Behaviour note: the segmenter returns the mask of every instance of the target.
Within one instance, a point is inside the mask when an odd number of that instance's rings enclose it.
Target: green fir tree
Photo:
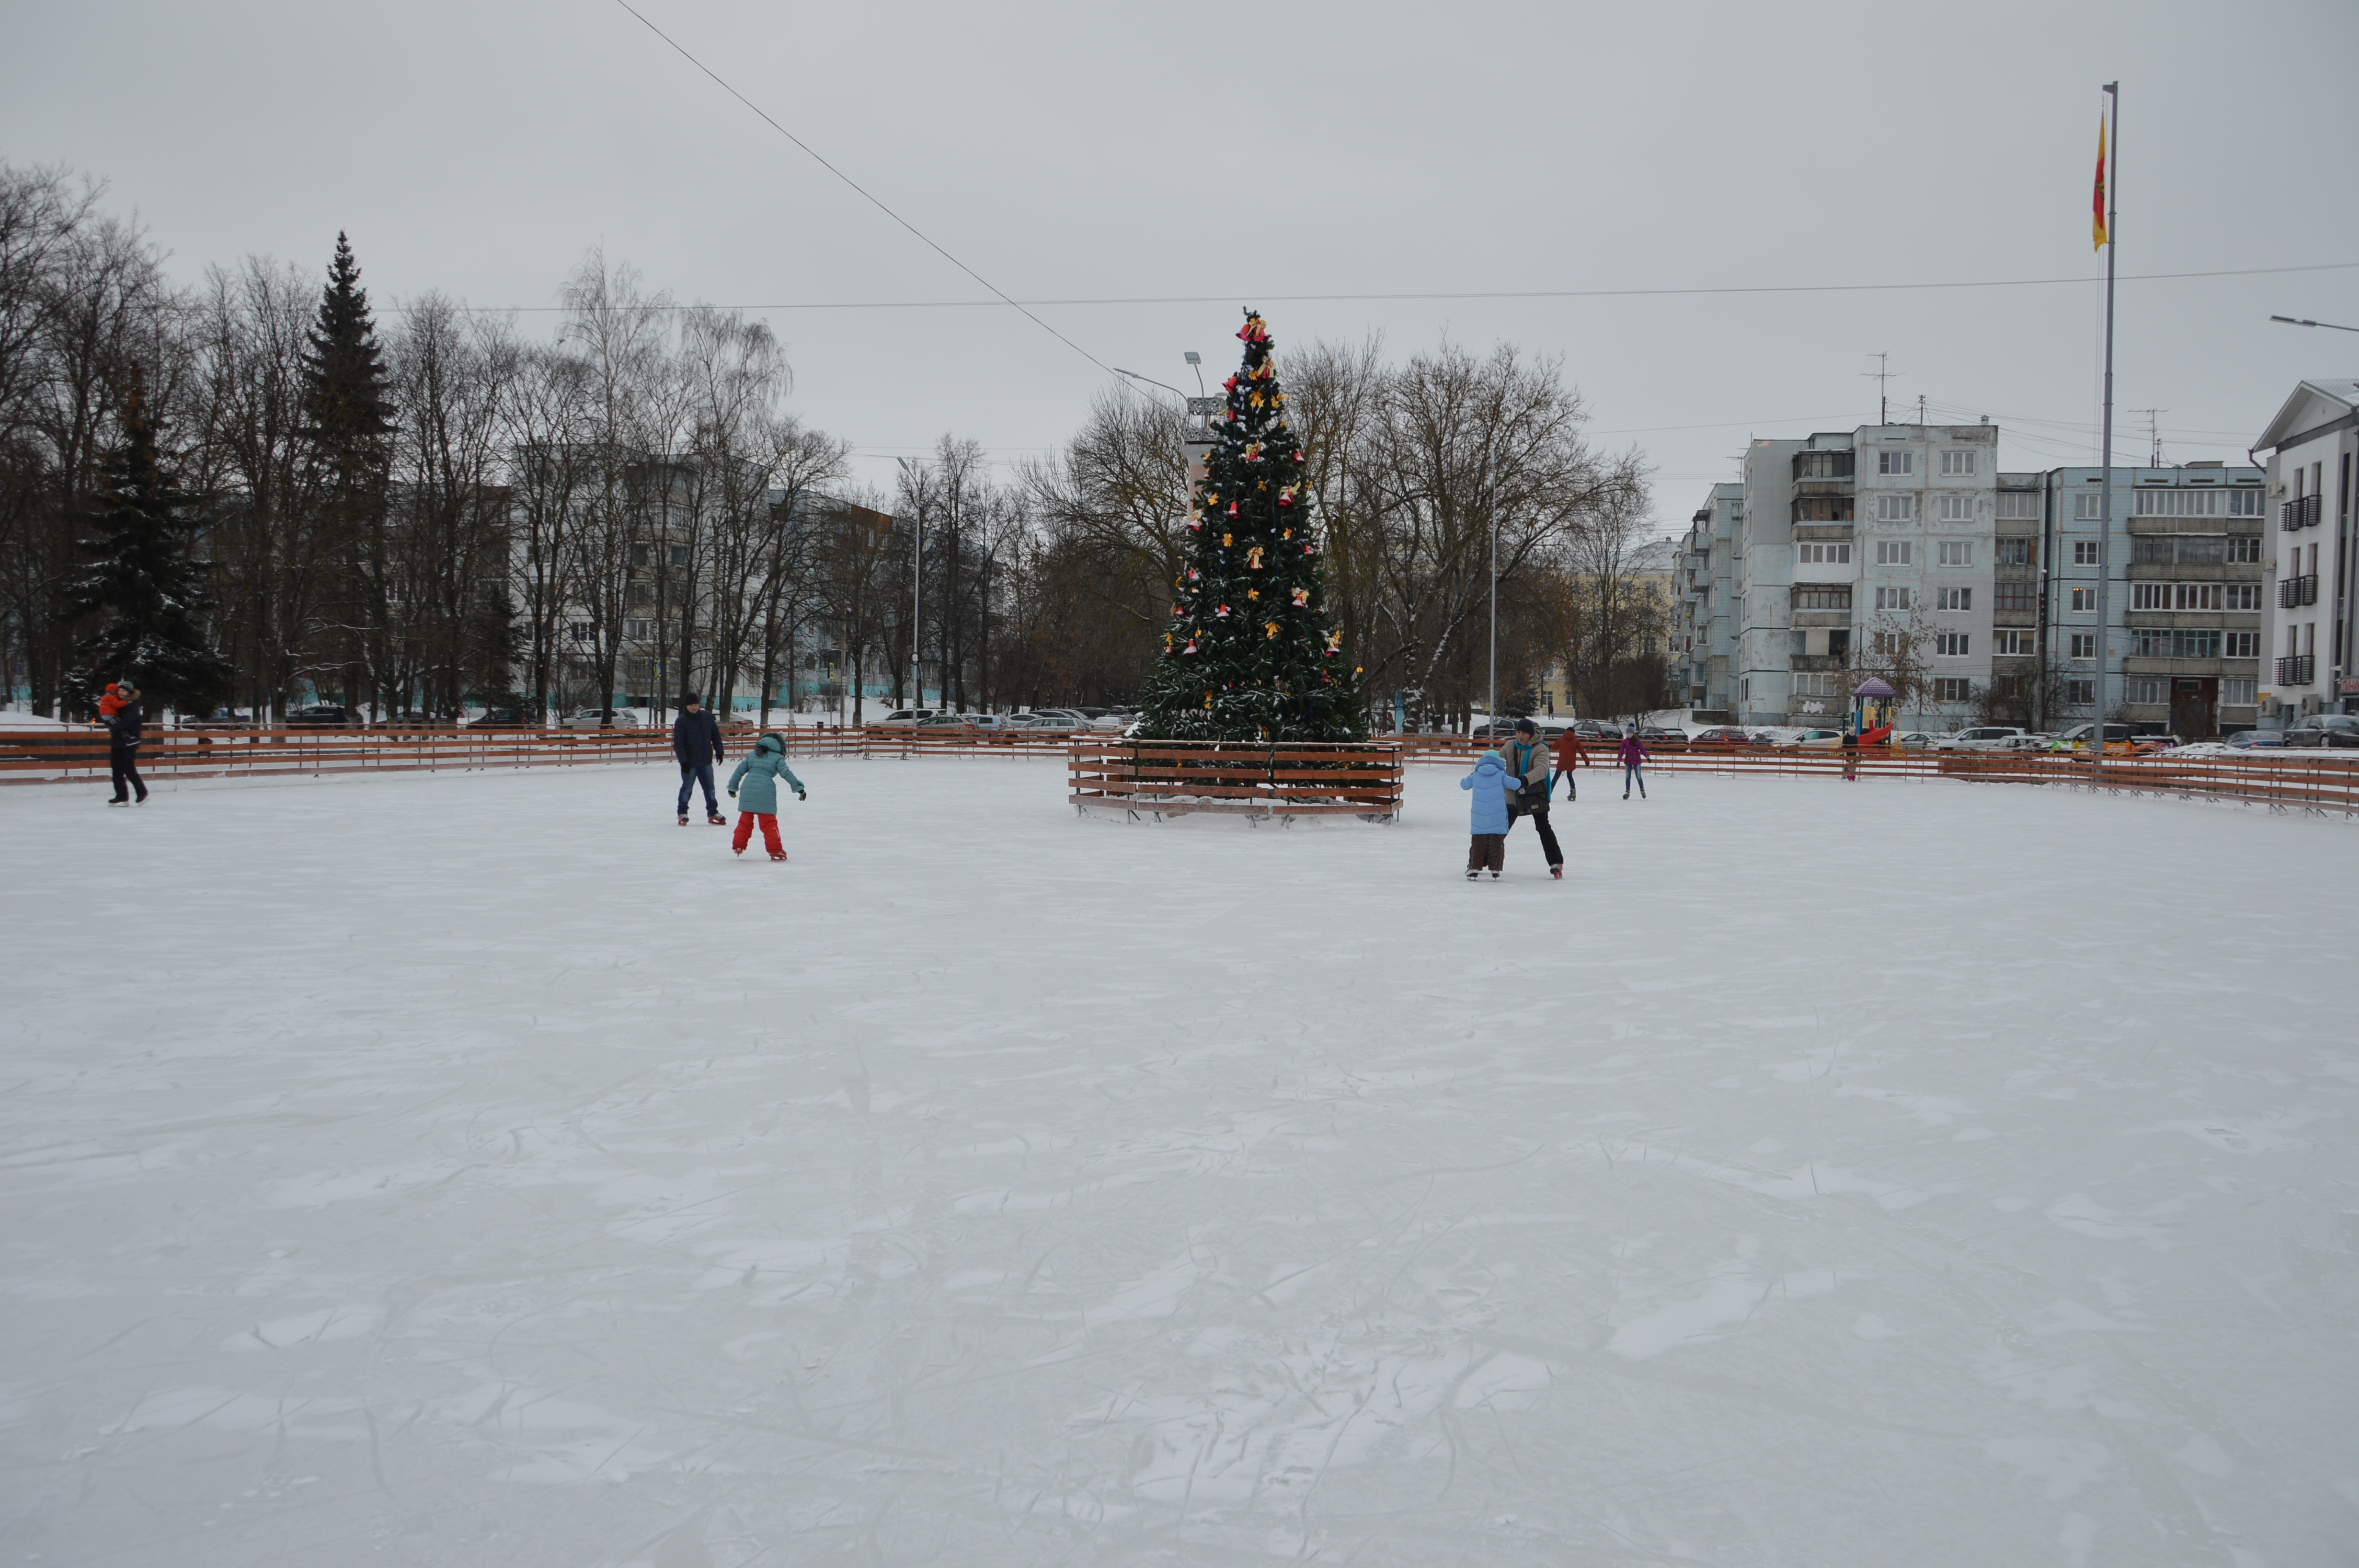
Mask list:
[[[92,532],[80,545],[94,564],[66,593],[68,608],[77,617],[104,615],[103,624],[77,646],[78,666],[67,678],[68,696],[85,711],[93,708],[106,682],[127,679],[138,687],[151,714],[168,705],[183,714],[207,714],[233,687],[232,670],[206,641],[205,627],[212,607],[204,583],[208,568],[194,553],[202,521],[194,499],[180,488],[159,454],[158,424],[148,411],[143,380],[134,373],[121,413],[121,442],[103,461],[92,506]]]
[[[1146,688],[1136,735],[1147,739],[1200,741],[1343,741],[1365,739],[1355,676],[1332,622],[1300,442],[1288,419],[1266,322],[1250,308],[1238,336],[1245,345],[1240,370],[1224,383],[1226,408],[1216,419],[1207,476],[1187,518],[1193,546],[1174,588],[1171,628]]]

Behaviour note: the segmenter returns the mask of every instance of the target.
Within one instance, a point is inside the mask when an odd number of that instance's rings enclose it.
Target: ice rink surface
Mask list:
[[[1559,818],[1573,869],[1555,885],[1519,827],[1504,882],[1466,885],[1456,770],[1418,768],[1397,827],[1077,822],[1057,763],[965,760],[798,763],[813,796],[783,813],[792,863],[732,860],[721,829],[672,826],[669,767],[184,785],[122,812],[83,786],[0,793],[0,1188],[6,1254],[0,1322],[0,1557],[12,1563],[231,1565],[1234,1564],[2225,1565],[2291,1568],[2359,1561],[2359,1034],[2352,1008],[2359,824],[2011,785],[1665,776],[1626,806],[1598,774]]]

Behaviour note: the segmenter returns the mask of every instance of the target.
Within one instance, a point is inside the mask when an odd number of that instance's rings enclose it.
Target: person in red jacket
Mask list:
[[[1563,778],[1568,785],[1568,801],[1577,800],[1577,782],[1573,777],[1573,771],[1585,761],[1579,735],[1571,725],[1568,724],[1560,733],[1554,747],[1557,772],[1549,781],[1550,795],[1557,778]]]
[[[1625,800],[1628,799],[1631,784],[1636,784],[1642,800],[1647,797],[1642,768],[1648,755],[1635,731],[1625,732],[1617,752],[1618,761],[1625,769]]]
[[[120,693],[120,683],[111,681],[106,686],[97,706],[99,720],[103,725],[112,719],[125,704]]]

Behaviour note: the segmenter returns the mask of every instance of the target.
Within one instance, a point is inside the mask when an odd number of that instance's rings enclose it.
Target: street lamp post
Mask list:
[[[922,504],[914,506],[913,597],[913,618],[911,626],[912,688],[911,708],[923,707],[922,667],[920,650],[922,617],[922,564],[923,522]],[[915,471],[907,457],[896,457],[906,478],[914,478]]]

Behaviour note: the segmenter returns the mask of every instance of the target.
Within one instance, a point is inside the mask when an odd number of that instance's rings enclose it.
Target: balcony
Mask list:
[[[2321,519],[2321,495],[2314,494],[2281,503],[2281,528],[2287,532],[2296,532],[2307,526],[2318,525]]]
[[[2277,602],[2279,608],[2292,608],[2315,604],[2318,600],[2319,575],[2315,573],[2283,578],[2279,582]]]
[[[1795,481],[1849,481],[1854,477],[1855,453],[1850,450],[1828,449],[1799,451],[1792,460],[1792,478]]]
[[[2275,684],[2281,687],[2307,687],[2315,680],[2315,654],[2280,656],[2275,663]]]

